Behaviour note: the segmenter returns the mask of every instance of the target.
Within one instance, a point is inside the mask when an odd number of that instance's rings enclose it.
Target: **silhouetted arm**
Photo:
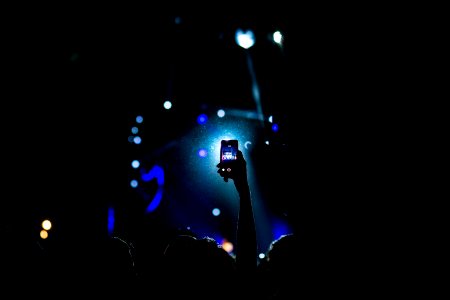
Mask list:
[[[238,151],[237,155],[237,159],[228,170],[218,163],[219,168],[218,172],[227,182],[230,177],[233,181],[239,196],[239,210],[236,237],[237,237],[236,254],[236,260],[238,271],[244,275],[250,275],[256,271],[257,263],[257,250],[256,233],[250,188],[248,183],[247,174],[246,162],[241,151]]]
[[[239,197],[240,205],[239,209],[237,229],[237,245],[236,258],[237,266],[240,272],[245,274],[254,272],[256,270],[257,262],[257,248],[255,224],[252,205],[251,194],[247,180],[240,182],[234,181]]]

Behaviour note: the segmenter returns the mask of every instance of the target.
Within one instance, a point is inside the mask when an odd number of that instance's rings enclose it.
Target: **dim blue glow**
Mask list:
[[[115,212],[113,207],[109,207],[108,210],[108,219],[107,217],[108,223],[107,225],[108,235],[112,235],[113,231],[114,231],[115,219]]]
[[[165,101],[163,105],[166,110],[167,108],[167,110],[172,108],[172,102],[167,100],[168,101]]]
[[[278,124],[273,124],[272,127],[272,131],[277,132],[279,129]]]
[[[217,233],[217,232],[213,233],[210,233],[209,236],[211,236],[219,245],[223,244],[223,243],[225,240],[225,238]]]
[[[217,116],[220,118],[224,117],[225,115],[225,111],[223,109],[219,109],[217,112]]]
[[[134,138],[134,136],[129,136],[128,138],[128,142],[132,143]]]
[[[137,160],[133,160],[131,164],[134,169],[135,167],[135,169],[139,167],[140,166],[140,162]]]
[[[135,144],[139,144],[143,141],[142,140],[139,136],[135,136],[133,139],[133,141]]]
[[[143,117],[139,115],[139,116],[136,117],[136,122],[138,123],[142,123],[143,121]]]
[[[207,151],[205,149],[201,149],[198,151],[198,155],[201,157],[206,157],[207,155]]]
[[[131,180],[130,182],[130,186],[133,188],[136,188],[138,185],[138,181],[134,179],[135,180]]]
[[[212,214],[215,216],[219,216],[221,212],[219,208],[215,208],[212,210]]]
[[[235,37],[236,43],[240,46],[245,49],[247,49],[253,46],[255,42],[255,38],[254,33],[250,30],[244,31],[240,29],[238,29],[237,31],[236,29]]]
[[[163,185],[164,183],[164,172],[163,168],[157,165],[155,165],[148,173],[142,172],[141,177],[143,181],[147,182],[155,178],[156,178],[158,185]]]
[[[282,236],[291,233],[290,229],[288,225],[281,221],[275,221],[273,225],[273,232],[272,230],[273,238],[274,240],[278,239]]]
[[[200,114],[197,118],[198,125],[199,124],[201,125],[206,123],[208,119],[209,118],[205,115],[207,114]]]
[[[135,125],[134,127],[132,127],[131,131],[133,134],[137,134],[139,130],[138,129]]]

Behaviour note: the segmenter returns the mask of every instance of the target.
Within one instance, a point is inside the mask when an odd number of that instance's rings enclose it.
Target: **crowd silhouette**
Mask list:
[[[120,295],[135,297],[147,293],[150,299],[159,299],[161,294],[166,298],[184,297],[198,299],[228,299],[241,298],[252,299],[257,296],[261,299],[290,299],[298,287],[299,247],[298,239],[293,233],[272,241],[265,260],[259,261],[257,255],[257,242],[251,190],[247,176],[247,164],[242,152],[238,150],[237,159],[225,167],[221,163],[217,164],[217,172],[227,185],[232,180],[239,199],[239,208],[236,229],[236,244],[234,253],[227,252],[214,238],[207,236],[199,236],[194,232],[179,231],[166,238],[166,243],[160,252],[146,253],[127,238],[116,236],[97,236],[79,237],[75,234],[67,237],[58,245],[46,245],[36,240],[28,244],[28,240],[5,230],[3,236],[8,245],[1,246],[2,272],[7,277],[6,285],[16,284],[46,287],[44,294],[59,297],[81,296],[87,294],[112,297]],[[144,258],[152,263],[147,265],[141,264]],[[151,259],[145,255],[154,255]]]

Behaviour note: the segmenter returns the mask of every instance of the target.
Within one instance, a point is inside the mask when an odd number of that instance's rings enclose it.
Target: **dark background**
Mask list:
[[[233,41],[236,28],[252,28],[256,36],[256,45],[248,50],[252,57],[264,108],[278,118],[282,129],[277,136],[271,136],[270,128],[259,128],[252,152],[258,184],[257,188],[270,213],[284,220],[293,232],[299,232],[307,242],[317,248],[317,256],[325,258],[323,265],[352,266],[358,273],[362,267],[354,258],[364,258],[364,264],[374,265],[384,257],[391,241],[384,241],[386,224],[398,212],[397,200],[403,196],[406,151],[400,146],[409,136],[409,123],[400,118],[405,112],[401,94],[404,86],[405,61],[408,56],[399,46],[404,27],[386,28],[386,22],[368,15],[336,15],[329,11],[304,11],[300,14],[260,14],[226,15],[152,14],[115,7],[110,11],[92,10],[68,10],[40,15],[18,15],[3,28],[2,67],[4,93],[2,97],[3,169],[2,220],[8,230],[23,232],[36,239],[41,220],[46,217],[53,218],[55,226],[52,239],[56,243],[70,238],[80,230],[80,219],[93,226],[83,233],[93,237],[105,234],[106,208],[114,204],[117,212],[116,232],[138,243],[146,244],[149,234],[160,242],[180,226],[165,219],[168,208],[163,206],[151,216],[143,213],[145,206],[129,187],[130,161],[135,157],[146,157],[150,164],[160,159],[165,146],[182,141],[197,124],[195,120],[199,112],[210,112],[223,105],[237,109],[253,109],[251,84],[244,50]],[[200,187],[187,175],[178,152],[168,150],[166,165],[171,171],[167,173],[166,186],[193,193],[184,196],[195,198]],[[148,121],[142,147],[133,147],[127,140],[136,114],[143,114]],[[268,35],[275,29],[281,30],[285,36],[283,50],[269,41]],[[162,101],[167,98],[176,99],[178,105],[169,118],[161,110]],[[230,221],[223,230],[232,236],[234,223]],[[374,260],[365,260],[365,253],[378,253]],[[266,148],[262,140],[272,137],[272,146]]]

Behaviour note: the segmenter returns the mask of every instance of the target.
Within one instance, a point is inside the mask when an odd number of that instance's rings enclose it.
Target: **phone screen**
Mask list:
[[[223,140],[221,141],[220,160],[222,162],[233,161],[237,159],[238,144],[238,140]]]

